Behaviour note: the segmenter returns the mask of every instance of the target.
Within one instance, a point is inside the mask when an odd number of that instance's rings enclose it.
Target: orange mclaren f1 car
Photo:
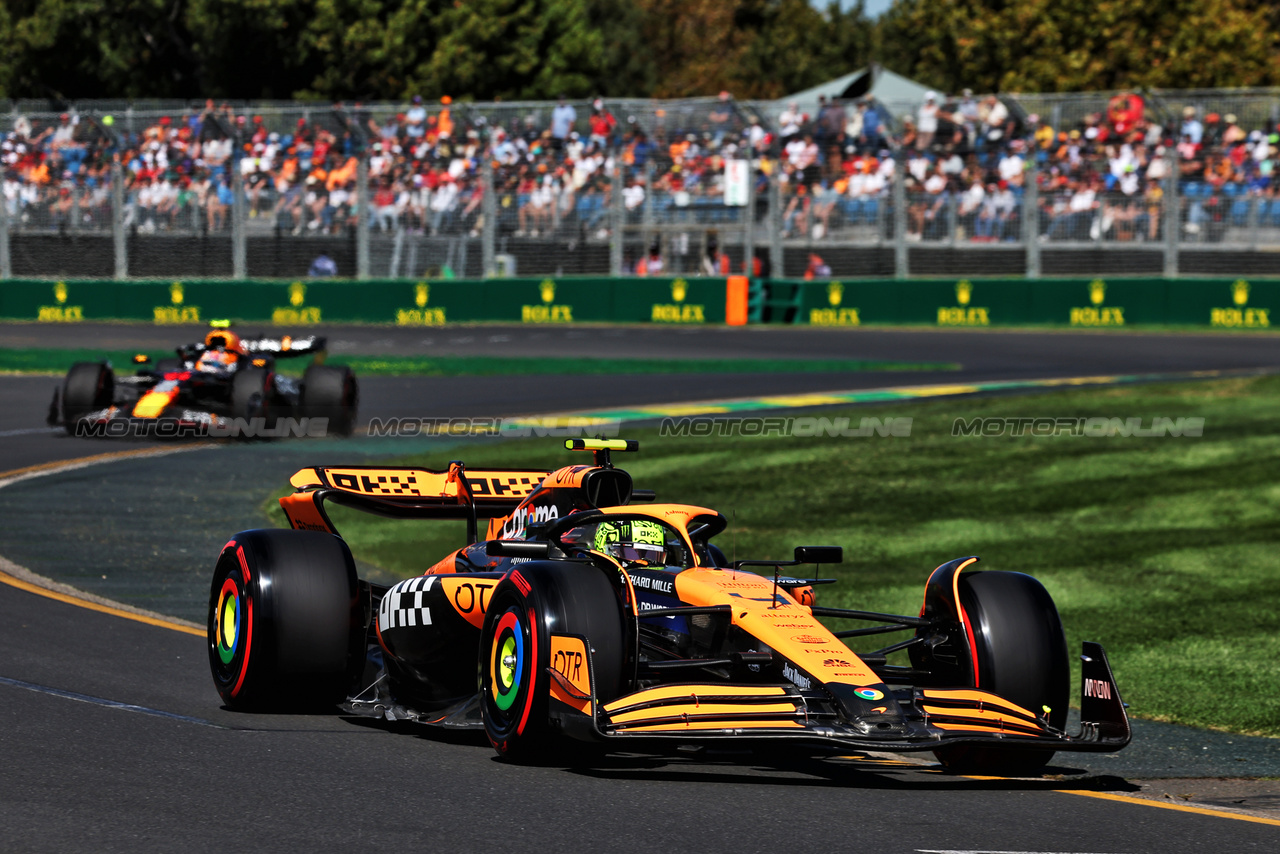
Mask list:
[[[228,708],[264,710],[343,705],[346,711],[446,727],[483,727],[499,755],[515,758],[540,755],[569,739],[632,752],[747,741],[814,753],[856,750],[933,751],[947,767],[990,774],[1035,771],[1057,751],[1116,751],[1131,740],[1127,715],[1102,646],[1084,643],[1079,731],[1067,732],[1069,657],[1057,610],[1042,584],[1024,573],[974,570],[974,556],[947,561],[928,577],[919,614],[895,615],[817,606],[812,590],[825,579],[783,576],[784,567],[841,562],[840,547],[797,547],[792,560],[727,560],[711,540],[727,526],[723,515],[705,507],[660,503],[611,462],[610,452],[636,450],[635,441],[573,439],[566,446],[594,452],[594,463],[544,470],[469,469],[454,461],[444,470],[334,466],[302,469],[290,481],[297,491],[279,499],[294,530],[253,530],[234,535],[221,551],[211,585],[207,639],[213,680]],[[359,579],[351,553],[326,514],[326,501],[396,518],[465,519],[469,542],[413,577],[388,587]],[[835,631],[819,620],[870,622],[864,627]],[[898,642],[861,644],[894,631],[906,634]]]
[[[350,435],[355,425],[358,389],[354,375],[348,367],[311,364],[300,381],[275,372],[277,359],[322,356],[327,342],[321,337],[240,338],[227,321],[216,321],[203,341],[175,348],[176,358],[162,359],[152,365],[145,354],[134,357],[137,367],[134,376],[118,377],[109,362],[79,362],[71,367],[62,385],[55,389],[47,423],[62,426],[74,436],[107,437],[138,435],[169,437],[206,435],[277,436],[303,430],[302,435]],[[285,418],[295,418],[295,424],[285,424]]]

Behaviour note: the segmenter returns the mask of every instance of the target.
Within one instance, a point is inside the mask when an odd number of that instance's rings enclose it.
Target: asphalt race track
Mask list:
[[[1139,722],[1135,744],[1113,757],[1059,754],[1045,780],[985,780],[944,775],[930,762],[886,757],[780,761],[744,754],[614,758],[588,769],[513,766],[497,761],[483,738],[377,726],[338,716],[256,716],[224,711],[209,678],[203,633],[160,620],[148,623],[42,595],[0,583],[0,759],[0,851],[254,851],[451,850],[756,852],[817,848],[835,851],[1161,852],[1278,849],[1280,816],[1256,785],[1237,798],[1212,796],[1226,784],[1192,780],[1161,803],[1132,800],[1138,777],[1278,776],[1280,751],[1274,741],[1207,734]],[[1280,368],[1280,338],[1266,336],[723,329],[477,327],[419,330],[356,328],[327,329],[333,352],[583,357],[864,358],[960,362],[962,370],[943,373],[700,375],[625,377],[366,378],[362,383],[362,416],[490,416],[719,398],[944,382]],[[309,463],[403,452],[409,447],[366,439],[242,445],[157,445],[72,439],[42,427],[55,378],[2,376],[0,380],[0,551],[0,572],[22,575],[12,564],[175,618],[201,620],[212,554],[230,532],[260,523],[260,504],[290,470]],[[202,330],[98,325],[66,327],[0,326],[0,345],[126,349],[161,346],[196,338]],[[87,467],[48,474],[47,464],[121,452]]]

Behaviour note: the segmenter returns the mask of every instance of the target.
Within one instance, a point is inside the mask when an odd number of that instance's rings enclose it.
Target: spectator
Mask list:
[[[936,92],[929,91],[924,95],[924,100],[919,108],[916,129],[917,134],[916,147],[923,151],[929,150],[932,146],[938,127],[939,116],[938,97]]]
[[[398,221],[399,213],[397,206],[397,194],[392,186],[390,179],[384,179],[379,185],[373,197],[372,206],[375,221],[380,231],[385,232],[394,230]]]
[[[324,278],[336,276],[339,272],[335,261],[326,254],[322,253],[314,259],[309,268],[308,275],[314,278]]]
[[[831,269],[820,256],[815,253],[810,252],[805,272],[803,276],[804,280],[812,280],[816,278],[829,278],[831,275]]]
[[[712,135],[713,143],[715,147],[721,146],[730,130],[733,113],[732,97],[729,92],[722,90],[718,96],[717,102],[709,114],[708,121]]]
[[[977,130],[980,122],[980,112],[979,105],[971,89],[965,88],[962,92],[961,98],[957,106],[955,120],[967,139],[967,147],[971,149],[975,146]]]
[[[802,183],[794,185],[794,190],[784,212],[783,221],[783,236],[790,236],[803,235],[807,233],[808,218],[812,204],[812,197],[807,186]]]
[[[452,176],[446,174],[441,179],[440,183],[433,192],[430,204],[431,214],[431,221],[430,232],[433,236],[448,228],[456,212],[458,200],[458,189],[456,181]]]
[[[978,148],[982,150],[1002,146],[1012,130],[1012,121],[1008,109],[996,95],[989,95],[978,110],[982,122]]]
[[[452,101],[451,96],[445,95],[440,100],[442,107],[441,111],[436,119],[436,134],[438,140],[448,140],[454,135],[455,125],[452,115],[451,107]]]
[[[801,132],[801,124],[805,118],[798,108],[798,103],[792,100],[779,116],[778,122],[780,142],[785,146]]]
[[[1117,136],[1124,137],[1140,128],[1144,114],[1144,104],[1141,97],[1133,93],[1122,93],[1111,98],[1108,103],[1107,118],[1111,128]]]
[[[1180,138],[1189,139],[1192,144],[1199,146],[1202,140],[1203,127],[1196,117],[1198,112],[1195,107],[1188,105],[1183,108],[1183,117],[1180,129]]]
[[[576,110],[572,105],[567,103],[565,94],[561,94],[558,98],[557,105],[552,111],[551,122],[551,135],[553,147],[557,150],[562,150],[573,129],[577,118]]]
[[[1056,215],[1051,223],[1048,234],[1050,240],[1060,239],[1079,240],[1091,236],[1091,228],[1095,213],[1101,205],[1098,196],[1098,180],[1097,175],[1071,183],[1072,191],[1065,207]]]
[[[661,275],[666,267],[661,251],[661,244],[659,239],[655,238],[651,243],[647,253],[636,265],[636,276],[654,276]]]
[[[957,209],[958,226],[963,230],[964,234],[972,238],[977,235],[977,220],[986,200],[986,192],[980,175],[974,175],[970,180],[969,188],[962,194]]]
[[[602,149],[612,145],[612,136],[617,124],[616,118],[607,110],[602,99],[596,99],[593,103],[592,115],[590,119],[590,141]]]
[[[426,131],[426,111],[423,105],[423,98],[419,95],[413,95],[411,102],[411,106],[405,113],[405,134],[409,139],[411,143],[421,139]]]

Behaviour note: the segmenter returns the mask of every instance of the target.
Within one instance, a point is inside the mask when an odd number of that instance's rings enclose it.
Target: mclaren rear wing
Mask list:
[[[541,485],[550,470],[498,469],[466,470],[462,463],[454,461],[443,471],[404,467],[354,466],[320,466],[302,469],[291,477],[290,483],[298,491],[279,500],[293,529],[337,532],[322,506],[328,501],[390,518],[467,519],[470,543],[477,540],[478,518],[494,518],[511,514],[526,496]]]

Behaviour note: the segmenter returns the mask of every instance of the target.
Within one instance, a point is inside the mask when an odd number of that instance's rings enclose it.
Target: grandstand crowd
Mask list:
[[[1027,216],[1039,240],[1160,240],[1164,229],[1163,178],[1175,168],[1185,205],[1179,225],[1188,234],[1212,234],[1251,215],[1280,223],[1280,187],[1272,182],[1280,141],[1273,126],[1245,127],[1235,115],[1182,107],[1180,117],[1161,122],[1138,95],[1122,94],[1069,127],[1053,127],[1044,117],[1013,112],[1003,99],[965,91],[950,97],[928,92],[914,114],[893,117],[875,100],[823,101],[811,115],[788,103],[777,115],[761,115],[723,93],[693,118],[616,116],[604,100],[575,105],[562,98],[544,109],[497,119],[442,98],[429,105],[416,96],[399,111],[340,104],[288,123],[209,102],[201,109],[153,118],[130,132],[109,116],[64,113],[49,121],[18,117],[2,142],[5,208],[11,225],[36,229],[109,228],[112,207],[111,164],[121,164],[127,227],[138,232],[219,232],[229,228],[237,184],[243,187],[248,215],[280,234],[338,234],[353,229],[360,202],[360,158],[366,158],[370,223],[376,233],[477,234],[483,226],[484,159],[492,161],[498,229],[508,235],[608,237],[615,190],[629,220],[647,214],[653,221],[741,222],[742,208],[724,205],[726,160],[753,157],[757,194],[780,182],[785,235],[821,240],[871,227],[886,235],[888,203],[898,158],[904,159],[908,240],[1021,241]],[[1026,203],[1031,181],[1038,191],[1034,211]],[[614,188],[615,161],[623,179]]]

